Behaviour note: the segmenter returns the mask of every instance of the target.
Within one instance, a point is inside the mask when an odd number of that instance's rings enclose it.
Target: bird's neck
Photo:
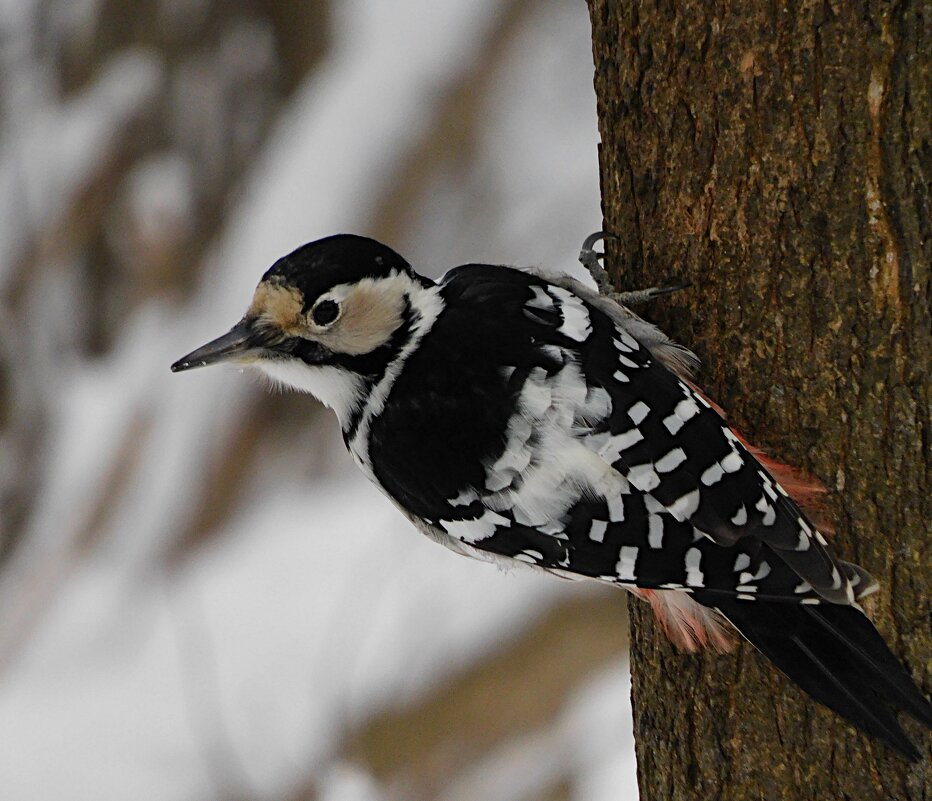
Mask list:
[[[406,293],[407,303],[402,326],[398,329],[395,348],[391,359],[387,361],[378,375],[368,377],[363,387],[363,401],[350,416],[347,423],[341,418],[345,443],[364,471],[371,471],[368,455],[368,444],[369,428],[372,421],[381,414],[390,396],[391,391],[406,362],[437,321],[444,309],[444,305],[439,286],[412,280],[411,284]]]

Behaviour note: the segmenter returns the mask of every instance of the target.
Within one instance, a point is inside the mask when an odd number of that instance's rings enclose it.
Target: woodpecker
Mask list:
[[[345,444],[358,466],[418,530],[456,552],[500,563],[520,562],[562,577],[594,580],[620,586],[649,601],[671,639],[687,651],[705,645],[727,651],[735,629],[808,694],[912,760],[921,756],[894,716],[903,710],[932,728],[932,708],[857,603],[878,587],[865,570],[834,555],[824,534],[794,498],[796,476],[748,445],[693,382],[697,357],[631,311],[630,306],[671,290],[662,288],[611,296],[593,247],[602,234],[587,238],[580,257],[603,287],[601,294],[568,277],[546,277],[535,270],[483,264],[459,265],[436,282],[419,275],[398,253],[373,239],[344,233],[307,244],[280,259],[263,275],[245,315],[230,331],[172,364],[174,373],[224,361],[255,366],[278,383],[312,394],[337,413]]]

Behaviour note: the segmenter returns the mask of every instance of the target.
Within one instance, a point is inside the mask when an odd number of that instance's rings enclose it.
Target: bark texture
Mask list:
[[[837,551],[871,571],[883,585],[867,611],[921,686],[932,687],[930,427],[932,340],[930,297],[932,115],[930,6],[921,2],[832,2],[711,4],[701,0],[666,3],[590,0],[599,115],[605,227],[620,237],[609,244],[609,264],[618,285],[630,288],[687,279],[692,288],[647,311],[670,335],[694,348],[706,364],[701,382],[751,440],[779,458],[806,468],[829,486],[828,514],[835,526]],[[746,645],[730,656],[680,656],[664,641],[641,604],[632,604],[633,691],[640,788],[643,800],[929,799],[932,795],[931,761],[910,765],[813,703]],[[928,756],[931,737],[910,719],[905,728]]]

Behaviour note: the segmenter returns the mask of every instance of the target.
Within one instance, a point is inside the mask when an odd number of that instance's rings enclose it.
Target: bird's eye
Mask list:
[[[314,307],[311,313],[312,318],[315,323],[320,326],[326,326],[333,322],[339,316],[339,306],[334,300],[323,300]]]

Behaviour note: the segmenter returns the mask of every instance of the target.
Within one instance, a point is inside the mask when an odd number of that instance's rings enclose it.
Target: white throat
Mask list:
[[[364,398],[363,380],[360,376],[336,366],[312,366],[297,360],[268,360],[264,359],[254,363],[275,382],[313,395],[336,413],[342,428],[346,427]]]

